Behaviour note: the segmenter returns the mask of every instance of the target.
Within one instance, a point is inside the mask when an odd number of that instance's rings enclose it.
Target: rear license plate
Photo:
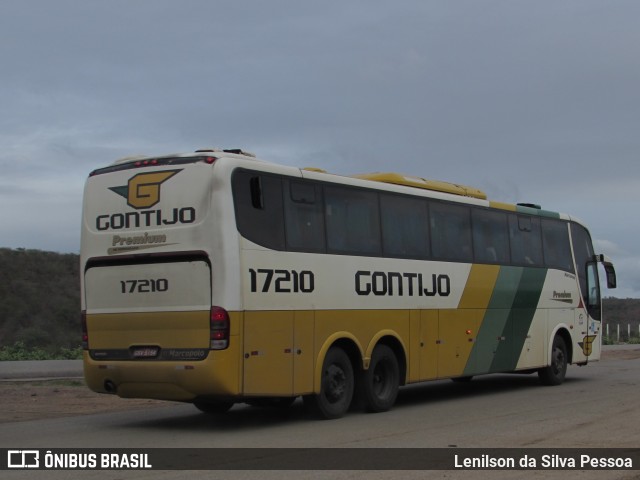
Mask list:
[[[131,352],[133,358],[155,358],[159,355],[160,348],[156,346],[146,346],[142,347],[132,347]]]

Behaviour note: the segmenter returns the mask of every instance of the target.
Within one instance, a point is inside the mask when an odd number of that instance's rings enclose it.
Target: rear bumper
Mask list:
[[[153,360],[117,361],[93,360],[85,350],[83,357],[84,378],[89,388],[97,393],[114,393],[123,398],[146,398],[181,401],[190,401],[198,397],[232,397],[241,395],[241,385],[240,352],[234,347],[235,341],[228,349],[210,352],[206,359],[199,361],[157,361]]]

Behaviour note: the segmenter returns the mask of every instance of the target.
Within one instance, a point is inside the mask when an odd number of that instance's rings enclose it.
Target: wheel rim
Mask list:
[[[325,372],[325,396],[330,403],[337,403],[344,397],[347,389],[347,377],[342,367],[332,363]]]
[[[560,348],[557,347],[554,351],[554,360],[552,366],[554,375],[561,375],[564,368],[565,358],[564,351]]]
[[[375,366],[372,378],[372,390],[375,395],[379,398],[383,398],[389,395],[391,389],[389,380],[391,375],[391,371],[390,367],[387,362],[381,361]]]

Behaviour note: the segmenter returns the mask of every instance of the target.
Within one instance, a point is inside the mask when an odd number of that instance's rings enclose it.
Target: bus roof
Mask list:
[[[374,182],[389,185],[385,189],[407,192],[412,189],[425,192],[435,192],[431,195],[437,198],[455,200],[464,203],[471,203],[504,210],[546,217],[570,219],[585,225],[580,221],[565,214],[543,209],[538,205],[531,203],[519,203],[515,204],[503,202],[488,200],[486,193],[477,188],[459,184],[406,175],[394,172],[380,172],[360,174],[347,176],[332,173],[322,169],[313,167],[301,168],[296,168],[304,177],[313,178],[319,180],[323,177],[330,177],[334,182],[351,184],[365,182]],[[192,152],[153,156],[139,155],[122,158],[105,167],[96,170],[90,175],[139,166],[149,166],[162,164],[168,160],[174,164],[173,159],[184,159],[178,163],[188,162],[192,158],[211,156],[212,162],[227,157],[238,159],[261,165],[269,170],[287,167],[258,158],[252,153],[239,149],[202,148]]]
[[[187,158],[200,156],[204,153],[224,153],[237,155],[241,155],[252,158],[256,158],[255,154],[239,149],[229,149],[207,148],[199,149],[194,152],[166,154],[159,156],[136,155],[132,156],[128,156],[115,161],[110,165],[118,165],[137,162],[138,161],[143,161],[149,159],[171,158],[182,157]]]

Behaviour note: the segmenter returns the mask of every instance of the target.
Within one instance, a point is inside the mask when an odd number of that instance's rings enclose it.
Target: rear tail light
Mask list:
[[[210,349],[215,350],[227,349],[229,343],[230,329],[230,319],[227,311],[220,307],[214,306],[211,308],[210,321]]]
[[[82,349],[84,350],[88,350],[88,332],[87,327],[86,312],[82,310],[81,314],[81,318],[82,338]]]
[[[145,160],[140,160],[135,162],[135,167],[155,166],[159,165],[159,160],[157,159],[143,159]]]

